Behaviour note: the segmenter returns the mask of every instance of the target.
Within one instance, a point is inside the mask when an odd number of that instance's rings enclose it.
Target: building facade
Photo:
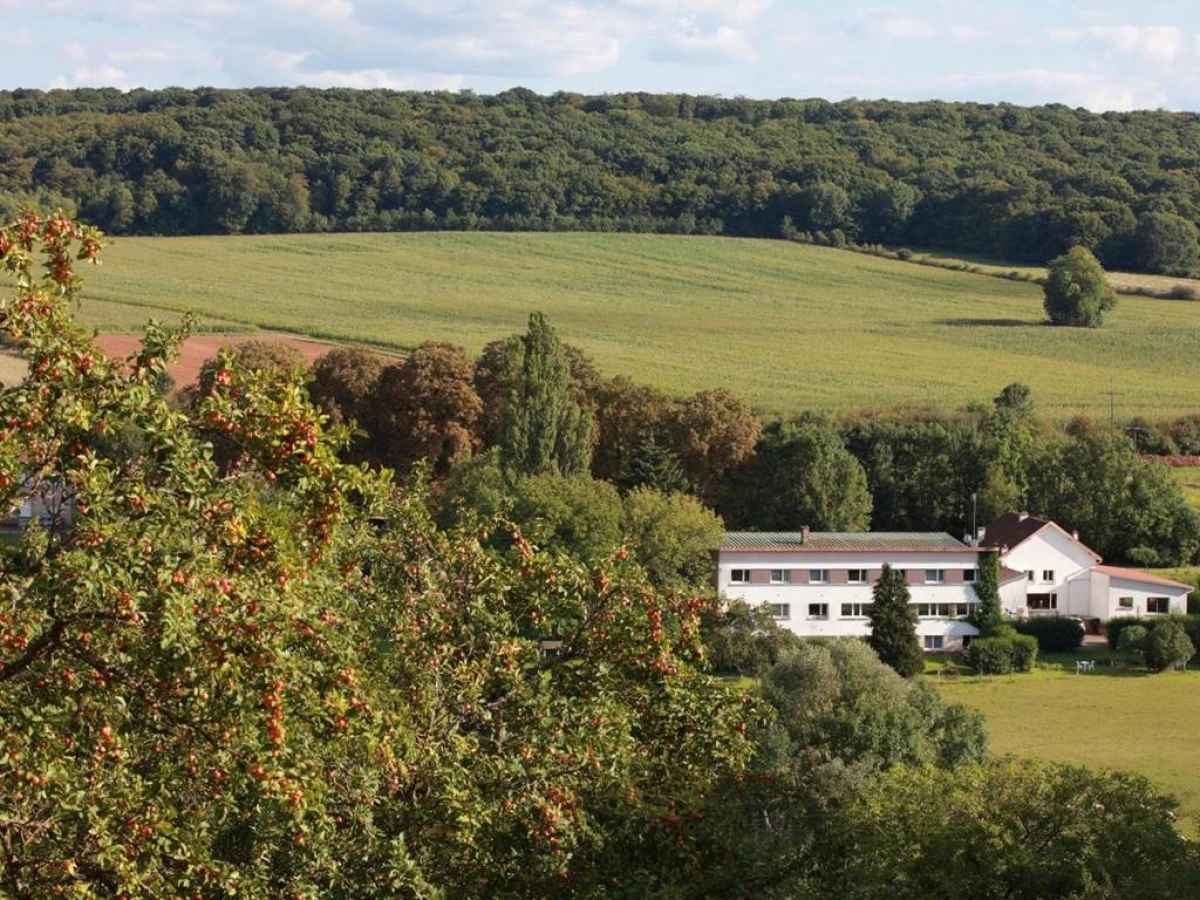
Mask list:
[[[964,620],[977,602],[973,584],[978,574],[978,550],[940,533],[825,533],[804,531],[793,533],[728,533],[717,556],[716,587],[728,597],[743,600],[752,606],[769,605],[780,625],[802,636],[869,636],[869,614],[874,586],[885,564],[906,574],[912,603],[918,614],[918,632],[925,650],[962,650],[963,642],[978,632]]]

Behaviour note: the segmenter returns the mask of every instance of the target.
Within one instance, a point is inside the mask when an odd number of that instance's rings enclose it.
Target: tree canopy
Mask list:
[[[1043,286],[1045,311],[1051,324],[1081,327],[1099,327],[1103,322],[1104,314],[1116,305],[1116,293],[1108,282],[1103,268],[1093,254],[1084,247],[1076,246],[1067,253],[1050,261],[1047,279]]]

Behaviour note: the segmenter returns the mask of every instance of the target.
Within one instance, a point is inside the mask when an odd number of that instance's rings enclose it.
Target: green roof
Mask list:
[[[811,532],[806,535],[800,532],[727,532],[720,548],[727,551],[933,551],[959,551],[973,549],[943,532],[920,533],[902,532]]]

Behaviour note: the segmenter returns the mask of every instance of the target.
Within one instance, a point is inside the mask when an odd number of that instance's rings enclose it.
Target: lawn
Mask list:
[[[1197,765],[1195,741],[1200,734],[1200,671],[1152,675],[1140,670],[1108,668],[1105,664],[1109,655],[1101,652],[1093,674],[1076,675],[1071,660],[1061,669],[1006,677],[939,679],[937,684],[945,699],[977,708],[985,714],[993,751],[1086,765],[1090,767],[1128,770],[1142,774],[1180,799],[1184,816],[1200,816],[1200,769]],[[1182,824],[1191,835],[1200,830],[1194,820]]]
[[[172,316],[196,309],[209,324],[284,331],[405,351],[427,340],[452,340],[476,352],[488,341],[522,329],[530,310],[544,310],[563,336],[591,354],[606,373],[621,373],[678,394],[725,385],[767,413],[888,407],[955,407],[989,399],[1011,380],[1028,382],[1042,411],[1061,418],[1083,410],[1106,418],[1110,376],[1116,383],[1118,414],[1173,415],[1200,405],[1192,361],[1200,354],[1200,303],[1125,297],[1102,330],[1044,327],[1038,286],[780,241],[649,235],[423,233],[119,239],[106,252],[106,265],[90,274],[83,309],[84,320],[108,329],[125,329],[151,315]]]

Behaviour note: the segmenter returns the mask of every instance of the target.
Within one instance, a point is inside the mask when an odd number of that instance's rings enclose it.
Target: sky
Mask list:
[[[1027,104],[1060,103],[1101,111],[1152,108],[1200,110],[1200,4],[1195,0],[1071,3],[1054,0],[902,0],[886,5],[808,0],[0,0],[0,88],[209,86],[232,87],[297,85],[462,90],[490,93],[520,85],[545,94],[560,90],[590,93],[636,90],[769,97],[938,99]]]

